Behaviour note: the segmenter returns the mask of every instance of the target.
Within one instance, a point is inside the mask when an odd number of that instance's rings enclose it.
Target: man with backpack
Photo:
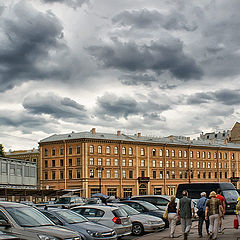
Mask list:
[[[209,219],[206,220],[205,217],[205,212],[207,199],[206,196],[206,192],[202,192],[201,194],[201,198],[198,200],[196,208],[198,209],[197,214],[199,218],[198,223],[198,232],[200,239],[202,236],[203,224],[205,220],[207,234],[209,235]]]

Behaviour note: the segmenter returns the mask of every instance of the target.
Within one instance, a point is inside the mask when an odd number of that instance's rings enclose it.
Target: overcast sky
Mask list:
[[[195,137],[202,132],[229,130],[240,117],[240,33],[239,0],[160,0],[17,0],[0,0],[0,142],[5,146],[5,150],[29,149],[38,146],[38,141],[50,135],[57,133],[88,131],[95,126],[98,132],[114,133],[119,130],[126,134],[133,134],[140,132],[144,135],[158,136],[179,135]]]

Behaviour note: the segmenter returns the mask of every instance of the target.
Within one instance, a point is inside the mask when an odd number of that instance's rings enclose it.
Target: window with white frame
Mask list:
[[[220,170],[222,167],[222,163],[220,161],[219,166]]]
[[[162,157],[163,155],[163,150],[161,148],[159,151],[159,156]]]
[[[133,166],[133,160],[131,158],[129,161],[129,166]]]
[[[169,161],[166,161],[166,167],[169,167]]]
[[[232,163],[232,169],[236,168],[235,167],[235,163]]]
[[[102,146],[98,146],[98,153],[101,154],[102,152]]]
[[[166,157],[169,157],[169,151],[170,150],[166,149]]]
[[[171,151],[172,157],[175,157],[175,151],[173,150]]]
[[[90,169],[90,175],[89,173],[90,178],[94,178],[94,170],[92,169]]]
[[[144,167],[145,165],[145,160],[141,160],[141,167]]]
[[[102,164],[102,159],[100,158],[98,158],[98,165],[101,166]]]
[[[211,163],[209,161],[207,164],[208,169],[209,168],[211,168]]]
[[[107,158],[109,159],[106,159],[106,166],[110,166],[111,164],[111,159]]]
[[[175,167],[175,161],[172,161],[171,164],[172,167]]]
[[[217,157],[217,153],[215,151],[214,153],[214,159],[218,158]]]
[[[224,159],[227,159],[227,153],[224,153]]]
[[[182,151],[180,149],[178,152],[178,155],[181,159],[182,155]]]
[[[152,156],[156,156],[156,149],[152,149]]]
[[[114,147],[114,154],[118,154],[118,147]]]
[[[98,171],[98,178],[102,178],[102,170],[100,168]]]
[[[191,168],[195,167],[193,166],[193,162],[190,162],[190,168]]]
[[[107,170],[106,173],[106,178],[111,178],[111,170]]]
[[[200,158],[200,153],[201,152],[197,151],[197,158]]]
[[[224,167],[226,170],[227,166],[227,163],[224,163]]]
[[[169,171],[166,171],[166,177],[168,180],[170,176],[169,175]]]
[[[200,162],[197,162],[197,168],[200,168]]]
[[[211,157],[211,152],[208,152],[208,159],[212,158]]]
[[[231,155],[231,159],[234,160],[235,158],[235,154],[233,152]]]
[[[94,146],[92,145],[90,145],[89,149],[89,153],[94,153]]]
[[[156,160],[153,160],[152,163],[152,167],[156,167]]]
[[[115,174],[115,178],[119,178],[118,170],[115,170],[114,172]]]
[[[175,179],[175,171],[172,171],[172,179]]]
[[[202,158],[205,158],[206,156],[206,154],[204,150],[202,153]]]
[[[187,162],[185,160],[184,164],[184,168],[187,168]]]
[[[145,154],[144,148],[141,148],[140,151],[141,156],[144,156]]]
[[[111,153],[111,149],[110,146],[107,146],[106,149],[106,153],[109,154]]]
[[[215,161],[214,166],[215,170],[217,167],[217,163]]]
[[[132,155],[133,154],[133,150],[130,146],[129,151],[129,155]]]
[[[206,166],[205,162],[202,163],[202,168],[205,168]]]
[[[89,165],[94,165],[94,158],[89,158]]]
[[[126,178],[126,170],[122,170],[122,177],[125,178]]]
[[[180,160],[179,164],[179,168],[182,168],[182,162]]]
[[[193,158],[193,151],[190,151],[190,158]]]
[[[183,174],[180,170],[179,174],[179,178],[182,179],[183,178]]]
[[[163,171],[160,171],[160,173],[159,178],[162,179],[163,179]]]
[[[122,154],[125,155],[126,155],[126,148],[124,146],[122,149]]]
[[[184,158],[188,157],[187,156],[187,151],[184,151]]]
[[[160,161],[159,163],[159,167],[163,167],[163,161]]]
[[[114,161],[114,165],[117,166],[118,166],[118,159],[115,159]]]
[[[219,159],[222,159],[222,154],[223,153],[219,152]]]
[[[123,159],[122,162],[122,166],[126,166],[126,159]]]

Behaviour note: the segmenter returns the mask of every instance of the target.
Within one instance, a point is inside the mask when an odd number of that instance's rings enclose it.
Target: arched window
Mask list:
[[[166,167],[169,167],[169,161],[166,161]]]
[[[156,149],[152,149],[152,156],[156,156]]]
[[[118,147],[114,147],[114,154],[118,154]]]
[[[202,152],[202,157],[205,158],[206,156],[205,152]]]
[[[163,150],[161,148],[159,151],[159,156],[162,157],[163,155]]]
[[[94,153],[94,146],[92,145],[90,145],[89,150],[90,153]]]
[[[144,148],[141,148],[140,152],[141,156],[144,156],[145,155]]]
[[[56,152],[56,149],[54,148],[52,148],[52,156],[55,156]]]
[[[129,155],[132,155],[133,154],[133,150],[130,146],[129,151]]]
[[[172,153],[172,157],[175,157],[175,151],[173,150],[170,152]]]
[[[211,152],[208,152],[208,157],[210,160],[211,156]]]
[[[107,146],[106,149],[106,153],[109,154],[111,153],[111,149],[110,146]]]
[[[180,149],[178,154],[180,158],[181,156],[182,158],[182,151]]]
[[[102,152],[102,146],[98,146],[98,153],[101,154]]]
[[[197,158],[200,158],[200,152],[198,150],[197,154]]]
[[[166,157],[169,157],[169,150],[167,148],[166,153]]]
[[[60,155],[64,155],[64,147],[61,147],[60,150]]]
[[[45,148],[45,156],[48,156],[48,149]]]
[[[122,149],[122,154],[125,155],[126,153],[126,148],[124,146]]]
[[[69,146],[69,154],[72,154],[72,148],[73,147]]]

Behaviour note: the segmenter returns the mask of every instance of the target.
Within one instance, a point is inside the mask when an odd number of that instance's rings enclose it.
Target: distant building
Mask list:
[[[10,158],[19,159],[21,160],[33,162],[37,164],[37,165],[38,171],[37,169],[38,176],[40,173],[40,168],[38,166],[39,166],[40,158],[40,154],[39,149],[36,149],[34,148],[30,150],[15,150],[13,151],[9,150],[9,152],[5,153],[5,156]],[[40,183],[38,181],[38,187]]]
[[[231,131],[229,130],[225,130],[222,132],[215,132],[207,133],[203,134],[205,133],[200,134],[200,135],[199,139],[202,140],[220,140],[220,141],[222,140],[223,141],[230,138],[231,136]]]

